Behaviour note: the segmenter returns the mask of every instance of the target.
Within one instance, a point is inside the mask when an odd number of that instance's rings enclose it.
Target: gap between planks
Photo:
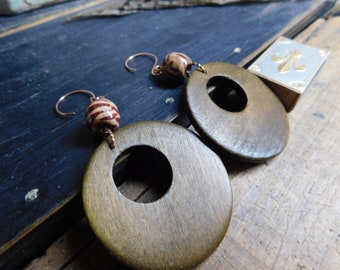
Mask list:
[[[81,4],[78,6],[65,11],[60,12],[46,17],[35,21],[9,30],[2,33],[0,33],[0,38],[1,38],[20,32],[37,26],[46,23],[66,16],[86,9],[107,2],[111,0],[95,0],[89,3]]]
[[[93,256],[92,251],[100,249],[99,253],[105,251],[95,239],[85,219],[62,236],[46,250],[46,254],[41,257],[34,260],[24,269],[26,270],[39,269],[76,269],[80,262],[84,260],[84,256]],[[212,269],[211,266],[215,269],[225,269],[227,264],[230,268],[237,268],[233,261],[227,257],[223,252],[228,250],[222,242],[221,247],[205,262],[197,268],[202,269]],[[309,43],[308,42],[312,36],[318,36],[319,31],[328,26],[340,25],[340,18],[330,18],[328,21],[323,19],[317,20],[302,33],[296,37],[296,40]],[[269,266],[268,262],[262,261],[260,257],[266,256],[259,249],[259,254],[255,255],[256,251],[254,250],[248,254],[250,258],[240,258],[239,266],[243,266],[248,262],[255,259],[258,255],[254,265],[263,264],[262,266]],[[229,257],[232,257],[239,251],[241,256],[247,250],[239,250],[243,247],[237,242],[236,244],[236,236],[227,236],[228,239],[224,242],[229,244],[235,242],[234,246],[236,247],[235,254],[229,254]],[[233,180],[234,176],[239,176],[236,168],[232,173],[231,180]],[[100,262],[94,258],[89,260],[94,263],[93,266]],[[276,265],[278,257],[275,259],[273,268],[280,266]],[[319,44],[314,39],[312,43],[316,46]],[[239,181],[233,185],[242,185]],[[110,266],[112,267],[106,266],[110,269],[114,268],[114,264]],[[308,103],[308,100],[302,100],[301,103],[305,102]],[[250,168],[246,173],[252,170],[252,166]],[[92,268],[89,264],[87,269]],[[334,71],[332,77],[336,76]],[[305,267],[299,264],[298,267]],[[319,43],[322,43],[321,37]],[[330,31],[334,31],[334,29],[330,29]],[[328,79],[332,79],[330,76]],[[98,256],[98,251],[96,253]],[[106,256],[105,254],[101,256]]]

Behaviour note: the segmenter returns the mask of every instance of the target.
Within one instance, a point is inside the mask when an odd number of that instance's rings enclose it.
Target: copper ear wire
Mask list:
[[[136,57],[145,56],[153,59],[154,60],[154,64],[151,71],[151,75],[155,76],[160,75],[161,71],[160,66],[156,63],[158,63],[158,58],[155,54],[144,52],[140,53],[139,53],[132,55],[126,59],[125,63],[125,67],[128,71],[133,72],[134,72],[138,69],[129,66],[129,62],[136,58]]]
[[[87,108],[85,117],[87,126],[91,133],[95,135],[100,138],[106,139],[111,149],[115,148],[115,144],[114,133],[119,127],[120,123],[120,117],[118,107],[111,101],[102,96],[96,97],[92,91],[86,90],[75,90],[65,94],[61,97],[59,99],[55,105],[55,111],[59,116],[64,117],[75,115],[75,112],[64,112],[60,111],[59,106],[65,99],[71,95],[80,93],[85,94],[90,96],[90,104]]]
[[[169,82],[182,82],[190,76],[190,72],[193,66],[196,66],[198,71],[203,73],[207,73],[206,72],[205,68],[200,64],[191,60],[190,57],[183,53],[177,52],[173,52],[167,55],[164,59],[163,63],[160,65],[157,64],[158,60],[157,56],[155,54],[144,52],[138,53],[131,56],[126,59],[125,64],[126,69],[131,72],[135,72],[137,68],[130,67],[129,62],[135,58],[141,56],[146,56],[154,59],[154,64],[151,71],[151,75],[159,79],[165,79]]]
[[[72,116],[76,114],[75,112],[64,112],[60,111],[59,107],[60,103],[62,103],[68,97],[72,95],[80,93],[89,95],[91,101],[95,99],[97,99],[96,98],[93,92],[89,90],[75,90],[70,92],[69,92],[64,95],[61,97],[59,99],[55,105],[55,110],[58,115],[62,117]]]

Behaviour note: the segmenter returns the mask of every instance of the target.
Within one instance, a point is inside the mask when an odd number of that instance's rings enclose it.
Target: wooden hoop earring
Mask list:
[[[130,125],[119,130],[115,133],[116,147],[112,151],[105,142],[99,146],[89,162],[84,178],[83,189],[83,198],[86,214],[91,226],[102,243],[120,260],[132,267],[139,269],[189,269],[206,259],[217,247],[224,237],[230,222],[232,207],[232,192],[227,173],[223,164],[216,154],[201,142],[196,136],[186,129],[171,123],[150,121]],[[148,147],[165,156],[171,169],[171,185],[164,196],[151,203],[138,203],[131,200],[122,195],[115,184],[112,170],[120,156],[136,147]]]
[[[246,70],[233,64],[215,62],[204,65],[206,73],[197,72],[193,72],[188,81],[186,89],[186,96],[191,122],[195,128],[208,145],[237,159],[248,162],[262,162],[275,156],[281,152],[287,144],[289,131],[289,124],[286,112],[283,106],[278,99],[260,79]],[[237,98],[239,104],[235,107],[229,106],[224,106],[218,103],[217,99],[227,101],[229,93],[233,93]],[[214,101],[214,97],[209,95],[212,89],[215,94],[220,92],[220,96]]]

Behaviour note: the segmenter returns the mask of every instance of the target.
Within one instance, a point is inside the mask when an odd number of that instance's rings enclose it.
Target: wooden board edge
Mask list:
[[[328,15],[331,11],[334,6],[336,1],[332,0],[327,0],[325,1],[316,3],[312,10],[306,11],[291,22],[275,36],[271,38],[260,47],[256,50],[247,56],[241,61],[237,64],[240,66],[247,67],[273,43],[278,37],[283,36],[290,38],[294,38],[296,36],[315,21],[320,18]],[[298,24],[295,22],[299,22]]]
[[[46,215],[37,220],[37,221],[28,228],[23,229],[15,238],[1,247],[0,248],[0,269],[4,270],[9,269],[20,269],[29,261],[38,256],[60,236],[68,229],[79,221],[84,215],[82,208],[82,202],[80,194],[75,192],[75,193],[68,197],[63,203],[59,205]],[[37,241],[43,235],[45,240],[41,241]],[[20,256],[20,260],[16,259]],[[33,247],[32,242],[35,246]]]

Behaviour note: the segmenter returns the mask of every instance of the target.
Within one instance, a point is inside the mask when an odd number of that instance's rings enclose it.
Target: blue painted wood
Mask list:
[[[44,8],[30,11],[19,15],[10,15],[12,16],[4,15],[0,15],[0,33],[31,23],[38,21],[36,20],[44,19],[49,16],[53,16],[57,13],[66,12],[81,5],[89,4],[89,2],[93,2],[93,0],[68,0],[68,1],[50,6],[45,6]]]
[[[59,3],[67,0],[31,0],[30,2],[18,0],[0,0],[0,14],[15,14],[17,13],[26,12],[33,9],[37,9],[42,7],[48,5]]]
[[[54,105],[58,98],[69,91],[77,89],[90,89],[97,95],[103,95],[115,102],[120,108],[122,121],[121,126],[144,120],[171,120],[183,110],[184,100],[183,85],[173,89],[167,89],[157,86],[150,78],[149,73],[153,62],[146,58],[139,58],[130,64],[139,68],[135,74],[127,72],[124,67],[124,60],[132,54],[143,51],[153,52],[162,59],[168,52],[177,51],[184,52],[194,60],[203,64],[208,62],[219,61],[237,63],[254,51],[313,5],[310,1],[285,1],[269,3],[236,4],[220,7],[206,7],[186,8],[142,12],[134,15],[117,18],[95,18],[63,23],[64,18],[49,22],[5,37],[0,40],[0,151],[1,155],[0,204],[0,244],[2,256],[0,266],[18,265],[18,260],[12,260],[13,250],[7,248],[13,247],[13,239],[23,240],[25,235],[30,235],[32,226],[37,236],[42,223],[38,220],[45,219],[52,219],[55,210],[72,196],[80,191],[83,173],[90,157],[99,142],[90,135],[85,126],[84,115],[89,99],[82,95],[73,96],[60,106],[62,110],[76,110],[76,116],[67,120],[58,117],[54,111]],[[39,195],[36,200],[29,202],[25,200],[25,196],[31,189],[39,189]],[[18,247],[20,254],[31,254],[36,246],[32,241],[30,248],[24,245]],[[231,54],[235,47],[242,48],[241,54]],[[56,230],[58,224],[49,224],[51,230]],[[166,103],[166,98],[174,98],[174,103]],[[40,243],[45,239],[34,239]]]

